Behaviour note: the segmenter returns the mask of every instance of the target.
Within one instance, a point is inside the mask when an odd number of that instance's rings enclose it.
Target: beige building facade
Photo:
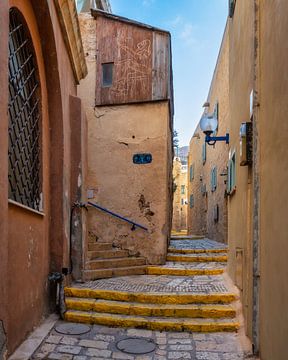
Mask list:
[[[144,257],[147,263],[159,264],[165,261],[172,211],[172,139],[173,95],[171,75],[171,63],[170,34],[161,30],[107,13],[92,10],[92,15],[88,13],[80,14],[80,22],[88,69],[88,76],[80,85],[79,93],[85,105],[88,119],[88,170],[87,189],[88,201],[98,205],[117,215],[141,225],[144,229],[130,224],[108,213],[90,206],[88,213],[88,223],[89,239],[98,242],[111,243],[119,249],[128,250],[130,255]],[[146,160],[142,161],[147,154]]]
[[[285,0],[274,2],[255,0],[234,1],[230,2],[229,15],[223,40],[208,98],[208,113],[214,112],[215,100],[219,103],[218,121],[219,127],[217,135],[222,136],[229,132],[230,139],[229,146],[219,142],[215,143],[215,148],[206,145],[206,162],[201,155],[204,136],[198,126],[190,142],[188,167],[192,167],[191,182],[188,175],[188,197],[193,195],[193,210],[188,206],[188,232],[205,235],[221,241],[228,239],[229,252],[228,263],[228,272],[240,291],[245,321],[245,330],[252,342],[255,352],[263,360],[286,360],[287,356],[288,318],[287,319],[288,289],[286,278],[288,273],[287,256],[287,233],[288,193],[285,185],[288,180],[287,158],[288,154],[286,143],[288,131],[286,118],[287,108],[288,81],[285,72],[288,54],[285,37],[288,30],[288,23],[286,17],[288,6]],[[209,220],[208,212],[215,200],[218,204],[222,200],[223,208],[227,207],[226,221],[229,225],[223,226],[222,237],[217,237],[217,231],[213,222]],[[202,183],[207,184],[207,176],[213,165],[217,165],[217,188],[219,183],[223,186],[219,199],[206,187],[207,194],[203,198],[200,190]]]
[[[227,194],[226,189],[227,175],[228,145],[224,142],[218,142],[213,146],[208,145],[205,141],[205,137],[198,125],[190,141],[188,160],[188,210],[187,223],[189,235],[203,235],[209,238],[222,242],[227,243]],[[218,58],[206,103],[205,112],[210,114],[214,113],[218,120],[218,125],[217,134],[225,134],[229,132],[229,95],[228,91],[229,79],[229,36],[228,27],[226,27]]]
[[[178,232],[182,230],[187,230],[187,206],[188,202],[187,199],[188,193],[187,170],[187,164],[183,165],[179,157],[175,157],[173,161],[173,208],[172,227],[172,231]]]
[[[230,158],[235,153],[236,170],[233,196],[229,196],[229,242],[231,254],[229,265],[229,272],[241,290],[247,330],[254,344],[255,350],[260,352],[261,359],[283,360],[287,358],[288,320],[287,316],[288,286],[285,280],[288,270],[286,254],[288,250],[287,239],[286,215],[288,211],[288,193],[285,187],[288,177],[286,140],[287,136],[287,104],[288,80],[283,74],[288,58],[288,50],[284,45],[288,27],[286,16],[288,9],[287,1],[272,2],[255,0],[256,1],[236,1],[233,17],[229,20],[230,34],[230,109],[231,129]],[[239,128],[244,121],[252,124],[253,140],[249,139],[249,133],[242,139],[252,143],[248,153],[252,151],[252,161],[246,166],[240,166],[245,150],[242,140],[242,150],[239,139]]]

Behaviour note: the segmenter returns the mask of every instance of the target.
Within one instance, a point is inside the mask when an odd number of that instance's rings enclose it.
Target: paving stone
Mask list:
[[[174,359],[172,360],[182,359],[180,360],[185,359],[192,359],[192,355],[188,352],[169,352],[168,355],[168,359]]]
[[[167,344],[167,339],[165,338],[156,338],[156,343],[159,345],[163,345]]]
[[[65,353],[77,355],[80,353],[81,349],[82,348],[78,346],[64,345],[59,345],[56,349],[57,351],[61,353]]]
[[[85,356],[75,356],[74,355],[73,360],[86,360],[89,359]]]
[[[221,360],[221,359],[217,353],[205,352],[196,352],[196,359],[199,360]]]
[[[108,358],[110,357],[112,352],[109,350],[101,350],[93,348],[88,348],[86,351],[86,355],[89,356],[100,357],[104,358]]]
[[[170,242],[170,246],[171,248],[180,249],[201,249],[199,250],[206,249],[226,249],[228,245],[206,238],[205,239],[189,240],[190,239],[176,240],[171,240]]]
[[[201,340],[206,340],[206,334],[197,333],[193,333],[193,339],[196,340],[203,341]]]
[[[109,344],[109,342],[107,342],[100,340],[80,340],[79,345],[80,346],[87,348],[105,349],[107,349]]]
[[[188,345],[184,344],[186,345],[180,344],[182,345],[176,344],[178,345],[170,345],[170,350],[177,351],[189,351],[193,350],[193,346],[192,345]]]
[[[223,360],[244,360],[245,358],[244,354],[240,353],[236,354],[238,353],[225,353],[221,356],[223,356]]]
[[[136,329],[128,329],[127,334],[128,336],[143,337],[148,338],[152,338],[152,331],[148,330]]]
[[[94,336],[94,337],[95,340],[99,340],[108,342],[112,342],[115,341],[115,336],[109,335],[98,334]]]
[[[52,360],[72,360],[73,356],[74,355],[69,354],[53,353],[52,353],[48,355],[47,359]]]
[[[78,339],[73,337],[65,336],[60,340],[61,345],[62,344],[67,345],[76,345],[78,343]]]
[[[134,360],[134,356],[130,355],[131,354],[127,354],[120,352],[113,352],[112,357],[113,359],[126,360]]]
[[[180,332],[178,333],[169,333],[169,338],[174,338],[178,339],[178,338],[182,339],[187,338],[191,338],[191,334],[189,333]]]
[[[62,338],[62,336],[54,335],[50,335],[45,341],[48,343],[59,344]]]
[[[181,345],[185,345],[190,344],[192,343],[192,339],[186,338],[180,339],[182,338],[178,338],[174,339],[169,339],[168,342],[169,345],[177,345],[177,344]]]
[[[165,356],[167,355],[167,352],[163,350],[159,349],[158,348],[155,352],[156,355]]]
[[[152,359],[151,356],[147,355],[137,355],[135,358],[135,360],[151,360]]]

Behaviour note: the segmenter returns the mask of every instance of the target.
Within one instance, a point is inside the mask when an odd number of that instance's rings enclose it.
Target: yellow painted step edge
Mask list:
[[[66,298],[65,301],[67,309],[69,310],[92,311],[102,313],[144,316],[164,317],[197,318],[211,318],[215,319],[224,318],[233,318],[236,316],[236,312],[234,308],[228,305],[166,305],[131,303],[108,301],[101,301],[94,299],[70,298]]]
[[[208,304],[215,303],[230,303],[236,300],[236,295],[232,293],[197,294],[169,293],[154,293],[128,292],[109,290],[97,289],[79,288],[67,287],[64,289],[66,297],[74,297],[91,298],[109,300],[123,301],[132,302],[149,303],[162,304],[175,304],[208,303]]]
[[[102,314],[87,312],[68,310],[65,314],[65,320],[73,322],[94,324],[98,324],[108,326],[141,328],[153,330],[166,331],[180,331],[203,332],[237,331],[240,325],[236,322],[228,321],[218,322],[212,319],[206,322],[203,322],[196,319],[191,320],[183,319],[171,320],[173,319],[158,319],[138,317],[123,317],[120,315]]]
[[[169,249],[168,247],[168,252],[178,254],[194,254],[211,253],[227,253],[228,251],[229,250],[225,248],[223,249],[178,249],[171,247]]]
[[[170,268],[158,266],[148,266],[147,269],[147,274],[150,275],[161,275],[182,276],[187,276],[206,275],[216,275],[223,274],[224,270],[225,269],[184,269]]]
[[[167,255],[167,261],[186,262],[226,262],[227,260],[227,256],[192,256],[194,257],[190,256],[172,255]]]

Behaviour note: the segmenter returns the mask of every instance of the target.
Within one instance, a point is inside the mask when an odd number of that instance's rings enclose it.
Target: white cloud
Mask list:
[[[189,23],[185,23],[182,28],[180,32],[179,37],[181,39],[188,45],[192,45],[196,43],[196,39],[195,39],[193,34],[194,32],[194,27],[193,25]]]
[[[154,2],[156,0],[143,0],[142,3],[142,5],[146,7],[150,7]]]

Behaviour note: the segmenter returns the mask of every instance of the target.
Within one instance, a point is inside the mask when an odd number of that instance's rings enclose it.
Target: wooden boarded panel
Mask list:
[[[152,86],[152,100],[158,100],[165,99],[169,98],[168,90],[170,75],[170,48],[169,39],[168,35],[164,33],[154,32],[153,35],[153,62],[152,69],[153,67]]]
[[[148,29],[139,27],[129,23],[122,22],[112,19],[98,16],[96,20],[97,69],[96,82],[96,105],[122,104],[134,102],[148,101],[152,100],[152,68],[153,46],[153,32]],[[113,79],[113,83],[111,87],[102,87],[102,63],[109,63],[114,62]]]

